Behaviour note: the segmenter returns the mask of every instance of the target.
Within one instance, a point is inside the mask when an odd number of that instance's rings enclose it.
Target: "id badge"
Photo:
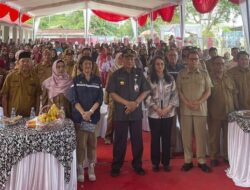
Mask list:
[[[139,92],[139,88],[138,84],[135,84],[134,86],[134,90],[135,92]]]
[[[135,78],[134,81],[135,82],[134,85],[134,90],[135,92],[139,92],[139,85],[137,83],[137,78]]]

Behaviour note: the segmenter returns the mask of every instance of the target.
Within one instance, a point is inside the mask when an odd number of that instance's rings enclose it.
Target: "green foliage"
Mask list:
[[[106,20],[101,19],[94,15],[92,15],[90,25],[90,32],[95,35],[105,35],[110,36],[108,35],[112,36],[116,34],[116,29],[118,25],[118,24],[105,21]]]
[[[240,7],[231,3],[227,0],[220,0],[215,8],[212,12],[204,14],[200,14],[200,13],[196,11],[191,0],[187,0],[186,3],[186,22],[189,23],[203,24],[204,28],[204,33],[210,33],[212,29],[212,27],[217,25],[220,23],[226,23],[230,21],[231,17],[231,16],[236,17],[241,14],[240,13]]]
[[[83,12],[81,11],[75,11],[68,14],[63,14],[50,16],[41,18],[40,24],[40,28],[42,29],[55,28],[59,27],[67,29],[83,29],[84,24],[83,17]]]
[[[212,29],[220,23],[227,23],[231,19],[232,15],[235,17],[240,14],[240,10],[239,6],[231,3],[227,0],[220,0],[216,8],[211,13],[203,14],[199,14],[195,9],[192,3],[192,0],[186,0],[186,8],[185,23],[195,23],[203,25],[203,35],[208,36],[213,36]],[[119,24],[110,22],[103,20],[96,16],[92,14],[90,25],[90,32],[94,35],[102,35],[122,37],[125,36],[133,37],[133,32],[131,22],[129,19]],[[41,29],[61,27],[67,29],[84,29],[84,21],[83,14],[82,10],[71,12],[72,13],[51,16],[42,18],[40,24]],[[165,22],[159,16],[153,24],[155,29],[159,34],[160,30],[160,26],[169,24]],[[171,24],[178,23],[180,22],[179,14],[179,8],[177,7]],[[146,25],[143,27],[138,27],[138,34],[146,30],[150,30],[150,19],[148,18]]]

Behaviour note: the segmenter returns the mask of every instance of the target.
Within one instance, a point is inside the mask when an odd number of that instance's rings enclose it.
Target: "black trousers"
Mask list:
[[[153,165],[159,165],[161,160],[161,162],[164,166],[168,166],[170,161],[170,157],[171,137],[171,131],[173,119],[173,117],[169,118],[160,118],[162,119],[147,118],[149,119],[149,123],[151,134],[151,161]],[[162,147],[162,150],[159,149]],[[161,153],[161,157],[160,155]]]
[[[126,152],[128,133],[128,129],[130,132],[130,136],[132,148],[132,152],[133,158],[132,164],[133,168],[138,168],[142,166],[143,143],[142,138],[142,122],[143,121],[140,120],[136,121],[113,121],[114,133],[113,151],[113,155],[112,168],[115,169],[119,169],[122,167],[124,160]]]

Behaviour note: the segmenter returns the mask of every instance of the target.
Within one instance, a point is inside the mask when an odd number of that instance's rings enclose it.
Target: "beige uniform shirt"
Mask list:
[[[71,76],[73,71],[74,67],[76,64],[73,63],[75,62],[71,62],[71,63],[66,64],[65,69],[68,74],[70,75],[68,76]]]
[[[211,95],[207,101],[208,105],[208,114],[209,118],[214,119],[222,120],[226,120],[228,114],[236,109],[237,102],[236,95],[237,97],[237,92],[234,81],[230,78],[228,74],[224,73],[223,78],[221,80],[217,80],[212,77],[211,78],[213,85],[211,89]]]
[[[45,65],[39,64],[37,65],[36,65],[35,69],[35,73],[36,73],[39,79],[40,83],[41,86],[43,82],[43,81],[50,77],[51,75],[52,77],[52,65],[48,64]]]
[[[16,110],[16,114],[23,115],[21,116],[27,117],[30,115],[31,107],[34,107],[36,110],[36,104],[38,100],[41,93],[41,88],[39,83],[39,79],[35,75],[31,75],[27,77],[25,77],[18,71],[14,71],[10,73],[7,76],[2,89],[2,94],[7,96],[7,101],[8,109],[7,107],[8,115],[9,117],[10,115],[11,109],[13,106]]]
[[[191,100],[192,101],[200,99],[207,89],[208,89],[213,86],[212,85],[210,78],[207,72],[203,70],[198,69],[194,71],[191,72],[187,67],[179,72],[177,79],[177,87],[178,91],[182,93],[187,100]],[[180,110],[182,115],[191,116],[207,116],[207,101],[203,102],[197,110],[192,110],[187,107],[181,100],[180,103]]]
[[[250,68],[248,68],[244,69],[239,66],[237,66],[229,70],[229,73],[233,80],[234,80],[238,94],[239,109],[242,110],[249,110],[250,108]]]

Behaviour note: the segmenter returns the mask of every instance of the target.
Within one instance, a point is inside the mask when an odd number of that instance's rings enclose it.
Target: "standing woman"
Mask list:
[[[152,59],[151,64],[151,71],[149,75],[149,82],[151,86],[151,90],[150,94],[146,100],[146,105],[148,109],[149,124],[151,133],[151,161],[153,165],[153,171],[158,172],[159,168],[160,160],[163,165],[164,169],[166,172],[170,171],[169,163],[170,161],[170,156],[171,128],[174,117],[176,113],[176,108],[179,104],[178,96],[176,86],[174,79],[167,71],[166,67],[163,57],[157,56]],[[162,150],[159,148],[162,147]]]
[[[90,181],[95,181],[96,179],[94,170],[96,154],[96,146],[97,140],[94,132],[84,131],[82,124],[87,122],[96,125],[100,118],[100,106],[102,105],[103,97],[103,92],[100,78],[97,76],[92,74],[92,70],[93,64],[91,57],[84,56],[80,58],[78,65],[81,74],[77,76],[73,79],[73,83],[72,87],[70,91],[71,96],[71,102],[73,106],[72,117],[75,124],[76,129],[77,147],[77,159],[78,165],[77,174],[77,178],[79,182],[84,182],[84,174],[83,163],[87,157],[89,165],[88,170],[88,177]],[[87,152],[87,156],[85,155]]]
[[[69,100],[66,97],[72,84],[73,84],[72,80],[69,74],[68,75],[65,69],[65,64],[63,60],[59,59],[53,63],[52,68],[52,76],[45,80],[42,85],[43,86],[42,90],[47,91],[42,94],[48,94],[42,98],[44,98],[48,99],[42,101],[47,103],[45,104],[49,104],[49,105],[54,103],[59,109],[63,106],[66,116],[66,117],[71,118],[71,104]]]

